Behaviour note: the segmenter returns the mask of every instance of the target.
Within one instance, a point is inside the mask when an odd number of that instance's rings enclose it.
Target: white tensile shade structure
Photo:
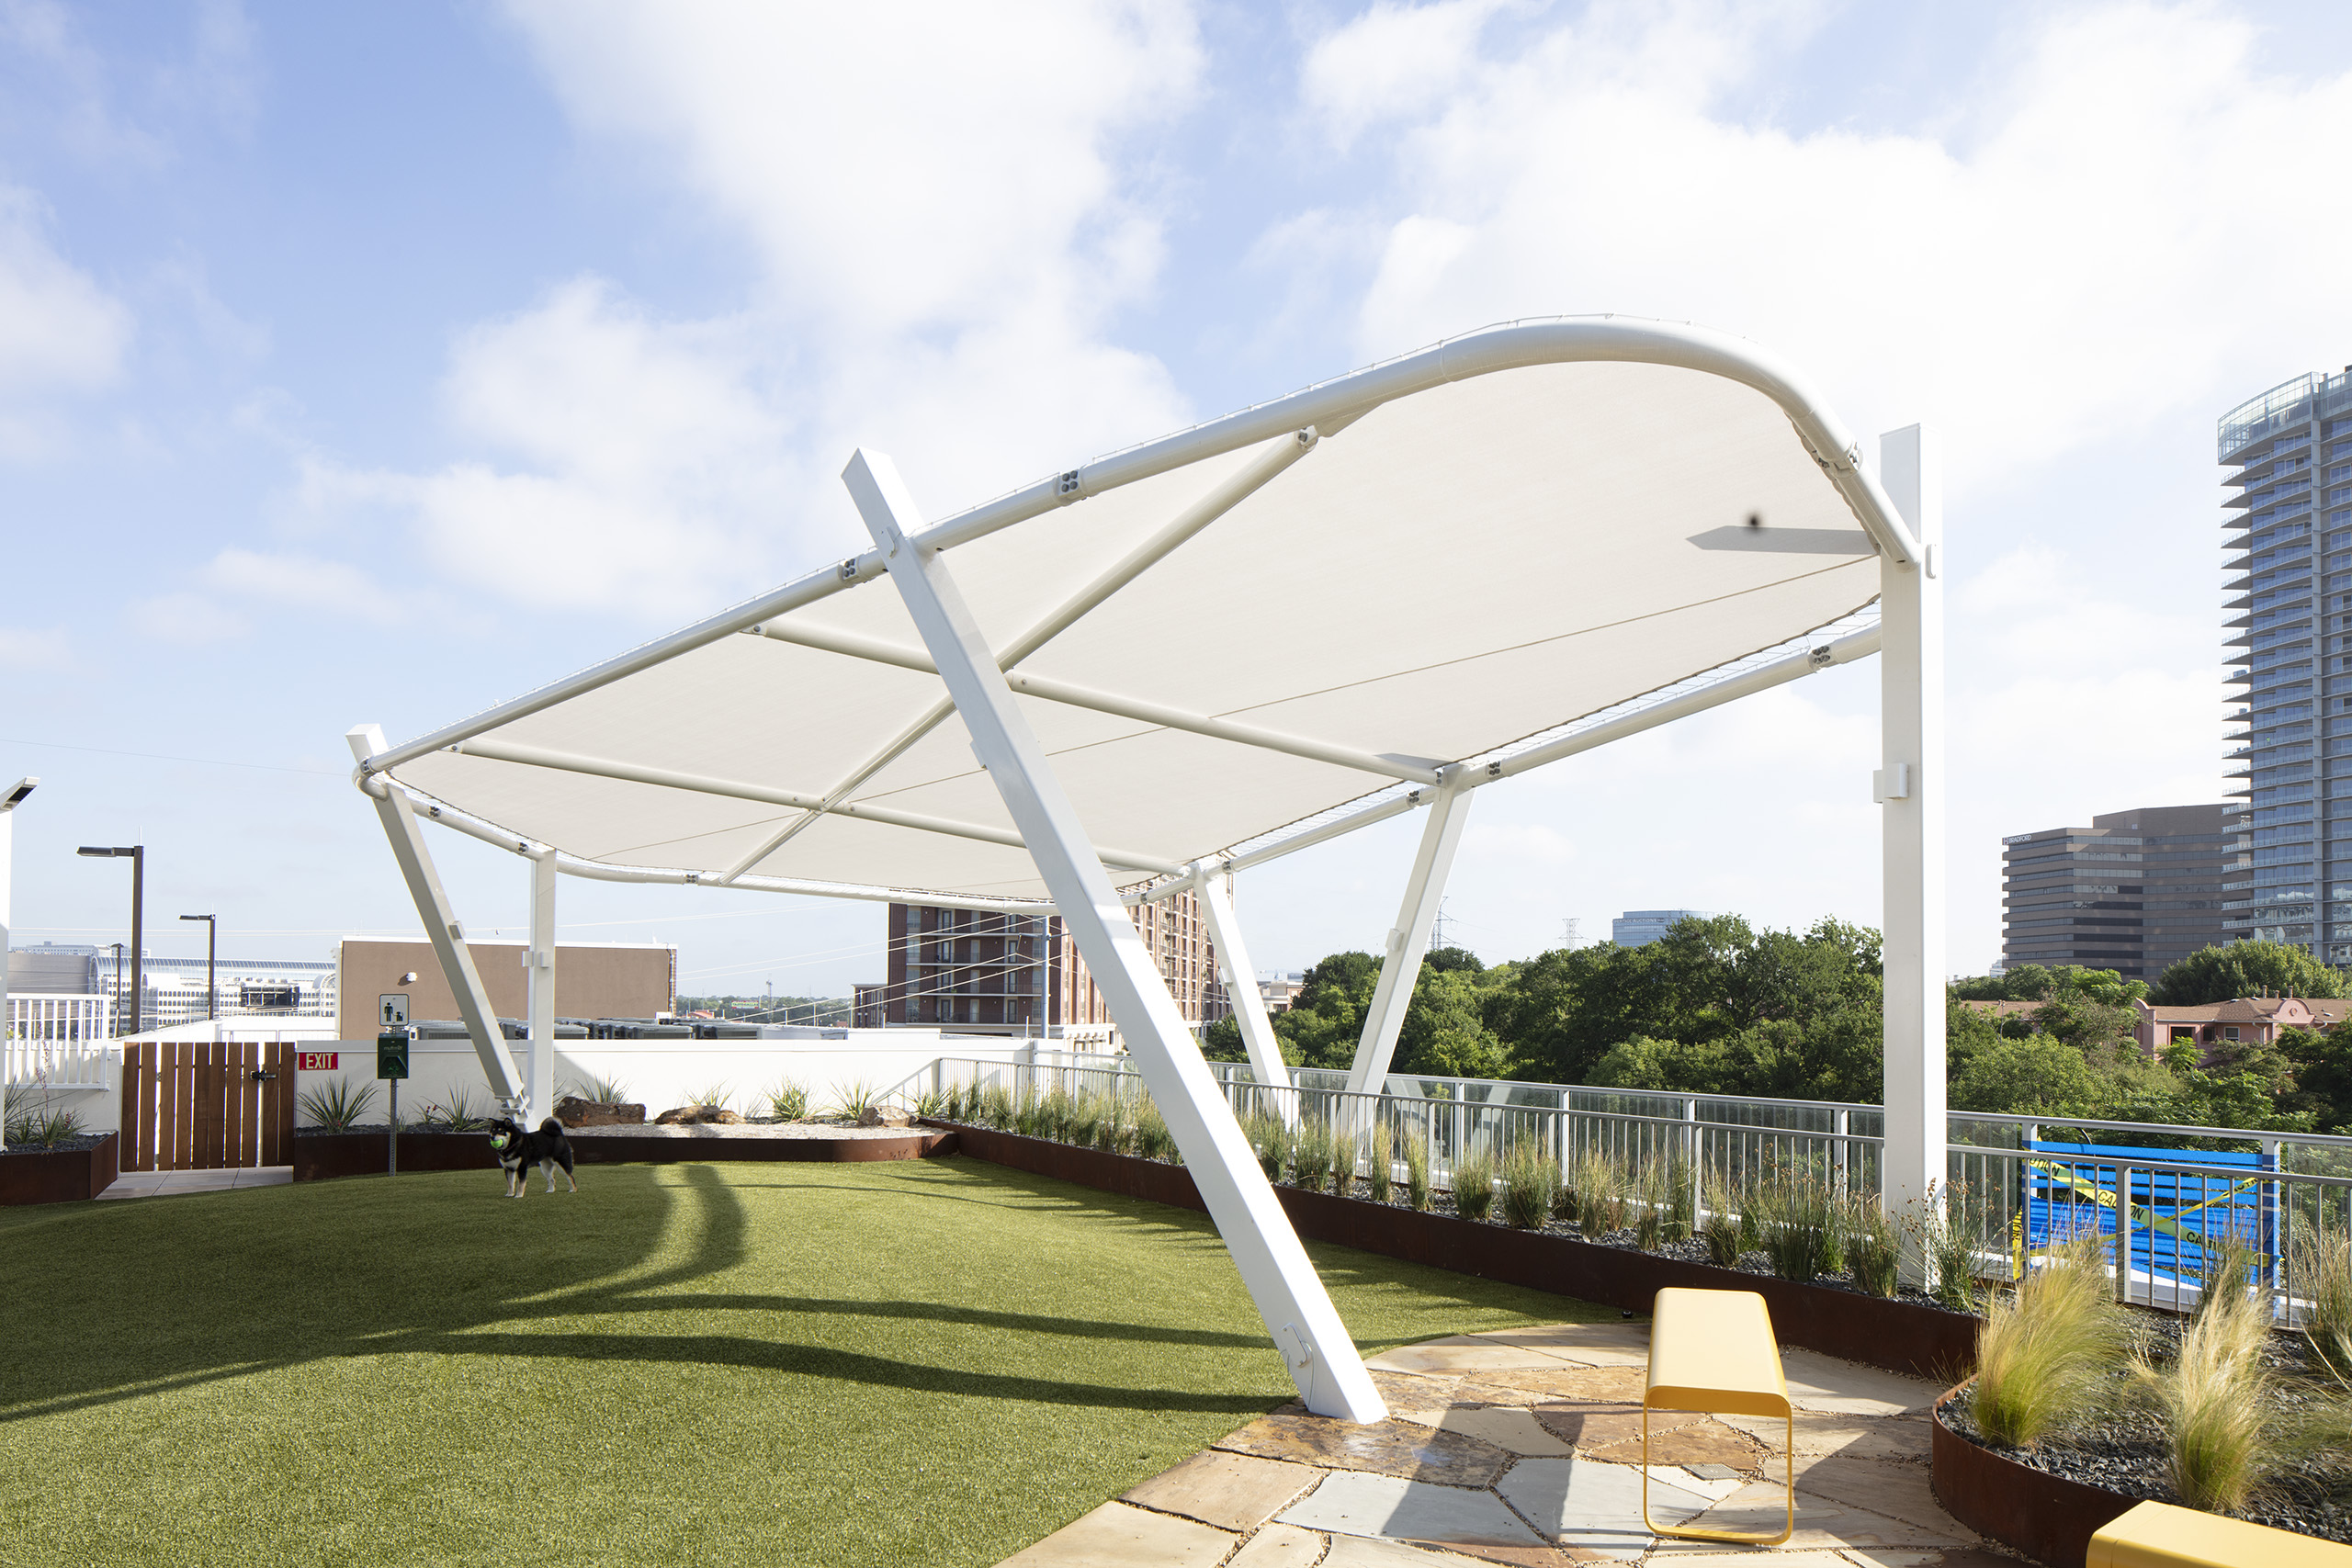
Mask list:
[[[1285,1082],[1223,885],[1225,874],[1415,808],[1429,814],[1350,1082],[1378,1092],[1475,790],[1538,765],[1883,648],[1887,1201],[1921,1199],[1943,1170],[1941,663],[1936,477],[1917,427],[1884,437],[1876,477],[1848,433],[1789,370],[1738,339],[1688,327],[1602,317],[1512,324],[1474,333],[1056,475],[987,504],[930,523],[883,456],[859,451],[843,475],[876,547],[606,663],[397,748],[366,726],[349,739],[497,1093],[544,1115],[552,1069],[549,988],[534,987],[528,1083],[516,1084],[418,825],[428,817],[532,859],[534,979],[553,950],[555,874],[1059,913],[1084,956],[1309,1409],[1363,1421],[1385,1411],[1124,907],[1197,886],[1259,1078]]]

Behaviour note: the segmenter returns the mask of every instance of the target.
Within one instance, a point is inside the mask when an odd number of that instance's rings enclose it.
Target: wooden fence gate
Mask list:
[[[186,1042],[124,1045],[119,1168],[124,1171],[193,1169],[280,1165],[291,1162],[295,1116],[295,1048],[290,1043]]]

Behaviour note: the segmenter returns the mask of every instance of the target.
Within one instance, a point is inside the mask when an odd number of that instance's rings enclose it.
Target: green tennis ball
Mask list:
[[[509,1134],[501,1133],[492,1134],[490,1140],[495,1147],[503,1147],[509,1140]]]

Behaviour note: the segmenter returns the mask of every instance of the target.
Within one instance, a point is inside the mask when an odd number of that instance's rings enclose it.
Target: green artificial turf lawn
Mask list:
[[[504,1200],[500,1172],[422,1174],[0,1213],[0,1562],[989,1565],[1294,1395],[1229,1260],[1204,1216],[956,1158],[892,1165],[733,1164],[584,1168],[579,1193]],[[1309,1248],[1365,1352],[1441,1334],[1604,1315],[1589,1304],[1330,1247]]]

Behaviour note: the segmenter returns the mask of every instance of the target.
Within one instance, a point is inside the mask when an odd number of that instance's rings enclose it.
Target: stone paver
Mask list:
[[[1392,1476],[1342,1472],[1328,1474],[1316,1490],[1280,1515],[1281,1522],[1337,1534],[1378,1537],[1466,1551],[1486,1546],[1539,1549],[1545,1544],[1490,1491],[1413,1482]]]
[[[1757,1470],[1765,1457],[1762,1448],[1754,1439],[1705,1416],[1663,1430],[1654,1412],[1645,1453],[1644,1441],[1639,1435],[1592,1449],[1593,1457],[1613,1462],[1638,1464],[1645,1462],[1680,1466],[1712,1462],[1744,1471]]]
[[[1873,1419],[1800,1411],[1793,1420],[1793,1439],[1801,1471],[1804,1461],[1833,1456],[1927,1461],[1931,1450],[1927,1422],[1920,1420]],[[1777,1457],[1789,1438],[1789,1425],[1778,1418],[1724,1414],[1716,1418],[1753,1437]]]
[[[1643,1555],[1654,1540],[1642,1515],[1642,1473],[1639,1468],[1601,1463],[1580,1458],[1562,1460],[1531,1459],[1517,1464],[1497,1486],[1498,1493],[1521,1516],[1547,1536],[1583,1555],[1623,1561]],[[1668,1483],[1653,1473],[1650,1483],[1650,1517],[1664,1524],[1681,1524],[1702,1514],[1716,1499]]]
[[[125,1173],[96,1197],[98,1201],[117,1201],[285,1185],[292,1183],[292,1166]]]
[[[1604,1367],[1562,1367],[1510,1372],[1510,1385],[1519,1390],[1529,1391],[1552,1400],[1639,1405],[1645,1391],[1645,1360],[1630,1365]]]
[[[1218,1440],[1217,1449],[1328,1469],[1367,1472],[1451,1485],[1487,1486],[1507,1467],[1510,1456],[1494,1445],[1477,1438],[1392,1419],[1361,1426],[1308,1416],[1273,1414]]]
[[[1874,1460],[1834,1458],[1822,1460],[1801,1468],[1798,1483],[1800,1492],[1892,1517],[1936,1532],[1946,1540],[1971,1540],[1974,1534],[1951,1517],[1933,1495],[1930,1472],[1926,1466]]]
[[[1324,1558],[1328,1540],[1318,1533],[1275,1522],[1258,1530],[1231,1560],[1226,1568],[1311,1568]]]
[[[1392,1416],[1363,1427],[1312,1416],[1295,1403],[1249,1425],[1012,1559],[1013,1568],[1155,1568],[1227,1562],[1235,1568],[1566,1568],[1578,1562],[1655,1560],[1649,1568],[1735,1551],[1770,1559],[1761,1568],[2017,1568],[1987,1551],[1936,1503],[1929,1482],[1927,1410],[1936,1386],[1800,1349],[1781,1352],[1793,1400],[1798,1530],[1788,1543],[1770,1550],[1653,1536],[1641,1518],[1642,1416],[1648,1324],[1629,1321],[1497,1330],[1398,1348],[1367,1362]],[[1661,1525],[1775,1532],[1783,1519],[1786,1422],[1747,1416],[1653,1410],[1648,1470],[1652,1514]]]
[[[1785,1545],[1789,1550],[1834,1550],[1844,1547],[1962,1546],[1974,1544],[1974,1537],[1955,1524],[1942,1529],[1915,1525],[1872,1511],[1837,1502],[1800,1489],[1796,1493],[1796,1532]],[[1753,1482],[1710,1509],[1699,1524],[1705,1529],[1758,1533],[1778,1530],[1785,1518],[1785,1491],[1778,1483]]]
[[[1345,1535],[1333,1537],[1321,1568],[1465,1568],[1475,1560],[1440,1550],[1424,1549],[1396,1541]]]
[[[1590,1451],[1629,1440],[1638,1443],[1644,1420],[1638,1404],[1565,1404],[1549,1403],[1536,1406],[1532,1413],[1540,1424],[1578,1450]],[[1654,1442],[1665,1432],[1709,1419],[1697,1412],[1651,1411],[1648,1425]]]
[[[1464,1434],[1489,1442],[1510,1453],[1521,1456],[1566,1455],[1573,1451],[1571,1445],[1542,1426],[1531,1412],[1523,1408],[1492,1405],[1480,1407],[1457,1407],[1446,1412],[1438,1425],[1442,1430]]]
[[[1783,1370],[1792,1401],[1800,1410],[1875,1416],[1925,1413],[1942,1391],[1936,1383],[1840,1360],[1805,1349],[1783,1348]]]
[[[1001,1563],[999,1568],[1215,1568],[1231,1551],[1237,1538],[1230,1532],[1114,1501],[1104,1505]]]
[[[1319,1479],[1321,1472],[1310,1466],[1210,1449],[1124,1494],[1122,1501],[1193,1518],[1225,1529],[1244,1532],[1256,1529]]]
[[[1493,1343],[1466,1336],[1397,1348],[1367,1359],[1365,1365],[1373,1370],[1419,1373],[1487,1374],[1519,1369],[1552,1369],[1562,1365],[1560,1357],[1544,1349]]]

